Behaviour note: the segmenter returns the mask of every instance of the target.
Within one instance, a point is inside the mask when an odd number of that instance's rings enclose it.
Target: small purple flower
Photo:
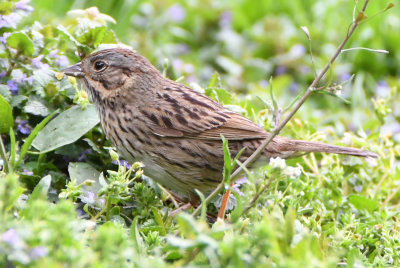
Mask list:
[[[297,44],[293,46],[292,46],[289,52],[293,57],[298,57],[302,56],[306,52],[306,48],[303,46],[305,45]]]
[[[232,15],[233,15],[231,11],[224,11],[221,15],[219,21],[219,26],[222,28],[230,28],[232,21]]]
[[[264,79],[259,82],[260,87],[265,88],[267,88],[269,86],[269,82],[266,80]]]
[[[25,74],[21,74],[23,75],[18,78],[14,80],[19,84],[25,82],[29,83],[31,86],[33,82],[33,77],[27,77],[27,75]]]
[[[0,79],[5,77],[6,75],[6,70],[5,72],[4,70],[0,72]]]
[[[4,44],[8,43],[7,42],[7,38],[12,34],[8,32],[5,32],[0,38],[0,42],[2,42]]]
[[[240,186],[243,184],[247,183],[248,181],[247,177],[244,177],[236,181],[232,188],[235,191],[241,196],[245,195],[240,191]]]
[[[33,80],[34,80],[33,76],[29,77],[24,78],[24,81],[31,85],[33,84]]]
[[[48,251],[45,247],[39,246],[40,247],[36,247],[31,250],[30,254],[32,257],[32,258],[36,260],[36,259],[41,258],[47,256],[48,252]]]
[[[311,72],[311,68],[309,66],[305,65],[300,65],[299,69],[300,73],[305,74],[309,74]]]
[[[343,81],[348,81],[346,80],[350,79],[351,75],[348,73],[346,72],[342,74],[340,78],[342,82]]]
[[[22,173],[29,176],[32,176],[34,173],[31,171],[24,169]]]
[[[19,23],[20,17],[19,15],[15,13],[12,13],[8,15],[0,15],[0,28],[7,27],[14,28],[14,30],[17,26],[18,21]]]
[[[124,166],[128,169],[130,169],[132,166],[125,160],[119,160],[119,162],[114,160],[115,161],[112,161],[113,164],[118,165]]]
[[[30,2],[30,0],[22,0],[16,3],[15,4],[15,8],[17,9],[24,10],[30,12],[34,10],[34,8],[26,4]]]
[[[131,169],[132,166],[126,161],[124,160],[120,160],[120,164],[121,166],[125,166],[127,169]]]
[[[167,13],[172,21],[176,22],[180,22],[183,21],[186,15],[186,12],[183,7],[179,4],[176,4],[172,6],[167,10]]]
[[[280,76],[278,75],[282,75],[286,73],[287,69],[285,66],[278,66],[275,71],[275,75]]]
[[[188,83],[197,83],[198,81],[197,77],[193,75],[190,75],[186,77],[187,84]]]
[[[85,161],[87,159],[87,155],[90,154],[94,153],[93,152],[93,150],[91,149],[85,149],[87,150],[83,150],[80,155],[78,159],[78,161]]]
[[[18,247],[22,244],[23,240],[22,239],[19,235],[15,230],[15,229],[10,228],[12,229],[7,230],[6,232],[2,234],[1,239],[8,244],[13,247]]]
[[[49,65],[45,63],[42,63],[41,60],[42,60],[44,56],[43,55],[39,55],[39,56],[33,59],[32,59],[31,63],[34,67],[42,69],[48,69],[49,67]]]
[[[29,135],[31,132],[31,126],[29,125],[27,120],[21,120],[18,125],[17,128],[20,133],[24,135]]]
[[[56,65],[60,66],[61,67],[69,66],[70,65],[69,62],[68,58],[66,56],[62,55],[58,57],[56,61]]]
[[[7,85],[10,90],[12,94],[13,95],[17,95],[18,91],[19,90],[18,85],[15,80],[11,79],[12,80],[7,81]]]
[[[32,58],[31,64],[37,68],[40,68],[41,66],[41,64],[43,64],[41,61],[44,56],[43,55],[39,55],[39,56],[33,59]]]
[[[178,58],[179,59],[173,59],[172,61],[172,65],[174,69],[174,70],[181,71],[181,70],[183,66],[183,62],[182,60]]]
[[[90,205],[95,203],[95,194],[93,192],[89,191],[88,190],[86,197],[85,195],[81,195],[81,201],[85,203]]]
[[[294,82],[290,85],[289,90],[290,92],[296,94],[298,93],[299,89],[299,84],[295,82]]]
[[[56,58],[58,55],[59,49],[54,49],[56,50],[52,50],[48,55],[48,57],[52,58]]]
[[[195,70],[194,66],[191,64],[184,64],[183,68],[184,72],[189,73],[193,73]]]
[[[182,43],[178,45],[177,44],[175,51],[178,55],[181,55],[186,54],[190,52],[190,48],[187,44],[183,43]]]
[[[377,82],[376,95],[383,98],[387,98],[390,97],[391,89],[387,82],[382,80],[381,80]]]

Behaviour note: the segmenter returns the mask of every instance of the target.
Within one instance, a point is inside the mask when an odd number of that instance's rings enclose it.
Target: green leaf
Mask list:
[[[34,114],[32,115],[47,116],[49,113],[49,111],[47,107],[39,100],[35,98],[29,98],[29,99],[25,106],[24,107],[24,111],[27,113]]]
[[[77,41],[90,47],[98,47],[100,44],[105,43],[116,43],[116,39],[114,33],[109,30],[104,26],[100,26],[100,27],[91,28],[90,30],[81,35],[82,36],[77,37]]]
[[[196,189],[195,190],[196,194],[199,196],[201,203],[201,212],[200,216],[205,222],[206,218],[206,210],[207,206],[205,201],[205,197],[204,197],[203,193]]]
[[[3,1],[1,2],[0,3],[0,15],[7,15],[11,13],[14,7],[15,6],[13,2],[9,1]]]
[[[32,56],[34,53],[34,46],[32,41],[25,33],[19,32],[15,32],[10,35],[7,39],[7,43],[10,47],[15,49],[20,53],[21,53],[26,56]]]
[[[22,188],[19,180],[19,176],[15,173],[11,172],[4,176],[0,176],[0,208],[2,220],[2,224],[4,223],[6,218],[4,213],[18,206],[18,200],[21,195],[26,189]]]
[[[100,184],[99,180],[100,172],[90,165],[86,163],[78,162],[70,162],[68,166],[68,172],[71,179],[71,180],[75,179],[77,183],[77,184],[81,184],[88,180],[94,181],[91,185],[87,185],[83,184],[80,188],[82,192],[81,195],[87,196],[87,193],[90,192],[97,194],[98,192],[102,187]]]
[[[10,127],[12,127],[14,122],[12,112],[11,106],[10,105],[5,98],[0,95],[0,134],[8,133],[10,129]]]
[[[371,199],[364,196],[358,195],[350,195],[348,198],[349,202],[357,209],[360,210],[364,210],[364,209],[370,212],[372,212],[377,209],[378,209],[379,205],[377,201]]]
[[[62,36],[64,36],[78,47],[80,47],[84,46],[84,45],[77,41],[67,30],[64,26],[60,25],[57,28],[57,29]]]
[[[16,149],[16,141],[14,132],[12,128],[10,128],[10,133],[9,131],[11,147],[10,149],[11,153],[10,158],[10,166],[14,168],[15,161]]]
[[[48,192],[51,182],[51,175],[47,175],[41,179],[34,189],[27,202],[28,204],[32,204],[35,201],[39,199],[47,199],[47,196]]]
[[[177,217],[177,221],[179,225],[181,234],[187,237],[191,237],[196,236],[200,232],[199,227],[199,226],[193,217],[194,216],[184,213],[179,213]]]
[[[144,249],[144,243],[142,238],[139,233],[137,224],[138,220],[138,216],[136,216],[133,220],[131,226],[130,233],[130,237],[132,240],[135,248],[139,254],[141,254],[143,249]]]
[[[56,80],[55,76],[55,72],[50,70],[35,70],[33,74],[34,79],[33,84],[33,90],[38,93],[41,97],[45,97],[46,93],[45,94],[45,89],[50,82]]]
[[[168,235],[167,238],[168,243],[171,244],[171,245],[181,249],[186,249],[193,248],[198,245],[196,241],[194,241],[170,235]]]
[[[11,93],[7,85],[0,85],[0,96],[3,96],[6,100],[10,101],[11,97],[12,99]]]
[[[166,234],[166,229],[163,221],[159,211],[157,208],[153,207],[151,207],[152,213],[153,211],[154,218],[157,224],[161,227],[161,232],[159,233],[163,236],[167,235]]]
[[[63,112],[56,118],[49,123],[36,137],[32,144],[34,147],[42,153],[51,151],[60,147],[74,142],[84,135],[91,129],[99,123],[99,118],[96,110],[93,105],[88,105],[86,109],[82,110],[79,106],[75,106]]]
[[[112,217],[119,216],[121,213],[120,207],[118,206],[116,206],[112,208],[110,212],[110,216]]]

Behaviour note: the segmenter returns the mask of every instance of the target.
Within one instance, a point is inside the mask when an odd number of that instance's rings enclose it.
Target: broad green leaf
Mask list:
[[[19,52],[26,56],[32,56],[34,53],[34,46],[32,41],[25,33],[19,32],[15,32],[10,35],[7,39],[7,43],[10,47],[15,49]]]
[[[102,187],[99,182],[99,180],[100,172],[90,165],[86,163],[80,162],[70,162],[68,166],[68,172],[71,179],[71,180],[76,179],[77,184],[79,184],[83,183],[88,180],[89,180],[93,181],[91,185],[85,185],[85,184],[81,186],[82,194],[80,195],[86,195],[87,192],[91,192],[95,194],[99,191]]]
[[[8,133],[10,129],[10,127],[12,127],[14,122],[12,112],[11,106],[10,105],[5,98],[0,95],[0,134]]]
[[[30,99],[26,96],[22,95],[15,95],[17,96],[12,96],[10,103],[11,107],[13,107],[13,108],[18,106],[22,103],[28,99]]]
[[[349,202],[357,209],[359,210],[363,210],[365,209],[370,212],[372,212],[377,209],[378,209],[379,205],[377,201],[371,199],[364,196],[358,195],[350,195],[348,198]]]
[[[24,111],[27,113],[33,114],[34,115],[47,116],[49,113],[49,111],[47,107],[39,100],[34,98],[30,98],[24,107]]]
[[[36,137],[32,144],[36,149],[43,153],[51,151],[60,147],[74,142],[84,135],[91,129],[99,123],[99,118],[96,110],[93,105],[88,105],[86,109],[82,110],[79,106],[75,106],[65,111],[49,123]]]

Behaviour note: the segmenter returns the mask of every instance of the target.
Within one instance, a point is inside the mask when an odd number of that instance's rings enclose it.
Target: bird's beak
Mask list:
[[[61,71],[63,73],[69,76],[71,76],[75,77],[80,78],[84,77],[84,73],[82,71],[81,67],[81,63],[78,63],[65,69]]]

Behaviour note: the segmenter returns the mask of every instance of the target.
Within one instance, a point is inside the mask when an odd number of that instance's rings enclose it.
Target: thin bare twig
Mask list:
[[[346,35],[344,39],[339,46],[332,57],[319,74],[313,81],[304,94],[287,117],[285,117],[269,136],[257,149],[243,164],[244,168],[253,162],[254,162],[272,140],[283,128],[290,120],[309,97],[314,91],[318,84],[332,65],[337,58],[352,35],[356,29],[359,25],[361,21],[357,19],[353,19],[351,26]],[[217,196],[220,191],[225,187],[223,181],[205,200],[193,213],[193,215],[197,215],[200,211],[202,206],[206,205]],[[243,170],[242,166],[239,166],[234,172],[231,177],[233,182],[239,179],[238,177]],[[362,10],[359,12],[359,16],[364,14],[370,0],[365,0]]]

